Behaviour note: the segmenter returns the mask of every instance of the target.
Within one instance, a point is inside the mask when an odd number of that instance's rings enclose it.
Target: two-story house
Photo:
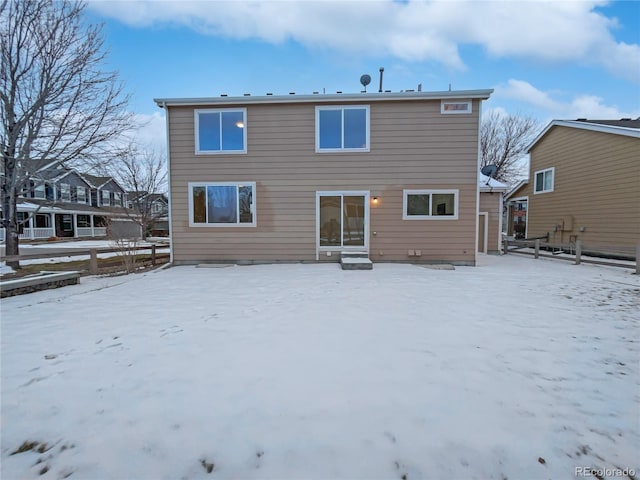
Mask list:
[[[182,264],[209,262],[297,262],[336,261],[344,251],[367,252],[372,261],[424,262],[475,265],[477,253],[479,197],[479,125],[482,100],[488,99],[493,90],[469,90],[465,91],[332,94],[154,99],[158,106],[166,110],[169,146],[170,220],[173,263]]]
[[[542,237],[554,246],[567,249],[574,248],[577,240],[581,240],[584,251],[598,254],[634,256],[640,240],[640,119],[600,120],[554,120],[546,126],[528,147],[530,158],[529,178],[507,194],[507,234],[530,238]]]
[[[169,232],[168,221],[168,199],[166,195],[162,193],[155,193],[128,191],[128,208],[132,210],[140,217],[146,228],[148,235],[157,236],[168,236]]]
[[[79,172],[74,169],[58,165],[40,170],[31,177],[28,185],[18,199],[17,206],[20,234],[20,239],[27,240],[58,238],[106,237],[112,229],[119,233],[135,234],[135,230],[126,210],[127,201],[126,193],[112,177],[99,177]],[[4,231],[0,228],[0,239],[4,239]]]

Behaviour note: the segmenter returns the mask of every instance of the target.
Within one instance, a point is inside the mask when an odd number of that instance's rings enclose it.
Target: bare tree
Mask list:
[[[523,172],[524,168],[523,161],[527,147],[538,133],[539,125],[534,118],[514,115],[505,115],[494,111],[483,117],[480,130],[481,167],[492,164],[498,167],[494,178],[509,184],[514,183]]]
[[[87,25],[83,22],[84,3],[73,0],[0,0],[0,111],[3,127],[0,139],[2,155],[2,226],[6,231],[6,255],[17,255],[19,251],[17,211],[17,198],[22,189],[28,187],[30,177],[40,169],[70,162],[93,162],[107,158],[113,148],[114,140],[130,128],[132,115],[126,111],[128,100],[115,72],[104,72],[101,67],[105,59],[101,26]],[[19,267],[18,262],[12,262],[12,267]]]
[[[166,209],[154,207],[163,204],[159,196],[164,197],[167,187],[166,183],[167,177],[166,162],[163,154],[158,153],[149,148],[131,144],[102,171],[113,177],[127,190],[132,208],[127,211],[130,218],[141,226],[143,239],[145,239],[149,230],[157,220],[167,215]]]

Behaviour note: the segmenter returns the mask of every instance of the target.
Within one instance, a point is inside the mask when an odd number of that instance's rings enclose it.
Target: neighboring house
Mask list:
[[[117,236],[137,236],[135,224],[127,218],[125,209],[127,200],[125,191],[110,177],[99,177],[78,172],[74,169],[59,166],[40,170],[30,178],[29,185],[18,198],[17,207],[18,220],[22,223],[19,226],[19,238],[23,240],[31,240],[53,238],[75,238]],[[4,240],[5,230],[0,228],[0,240]]]
[[[503,197],[507,189],[506,185],[492,178],[480,174],[478,179],[480,192],[479,197],[480,201],[479,205],[478,238],[478,251],[483,253],[496,254],[500,253],[501,249],[502,226],[503,210]]]
[[[505,206],[503,209],[503,229],[508,237],[512,237],[516,239],[526,239],[526,233],[528,197],[520,195],[528,183],[528,180],[521,180],[508,191],[504,196]]]
[[[156,104],[165,109],[168,120],[172,260],[176,263],[225,262],[336,261],[343,251],[367,252],[373,261],[443,262],[468,265],[476,263],[479,189],[479,122],[482,100],[488,99],[493,90],[466,91],[331,94],[183,99],[155,99]]]
[[[128,191],[128,208],[141,216],[147,224],[147,234],[153,236],[169,236],[168,210],[168,199],[166,195],[161,193],[153,193]]]
[[[582,240],[584,250],[607,254],[621,254],[634,255],[640,239],[640,123],[640,119],[555,121],[550,122],[528,148],[530,155],[530,181],[525,182],[507,195],[508,234],[519,231],[523,232],[520,236],[528,238],[545,237],[551,244],[565,248],[572,248],[577,240]],[[524,217],[524,222],[513,222]]]

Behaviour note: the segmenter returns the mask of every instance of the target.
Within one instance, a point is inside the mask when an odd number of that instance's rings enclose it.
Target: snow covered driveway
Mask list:
[[[2,300],[2,479],[171,479],[354,478],[361,479],[499,479],[576,478],[576,468],[597,468],[604,478],[614,478],[615,467],[640,477],[640,279],[627,270],[511,256],[483,258],[481,267],[435,270],[416,266],[376,264],[373,271],[341,271],[337,265],[281,265],[216,268],[179,267],[125,277],[82,278],[83,284]]]

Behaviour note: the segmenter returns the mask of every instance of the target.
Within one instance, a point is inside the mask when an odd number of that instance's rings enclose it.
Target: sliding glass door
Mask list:
[[[363,249],[368,248],[368,192],[350,192],[317,192],[318,239],[319,247],[329,249],[334,248],[353,247]]]

